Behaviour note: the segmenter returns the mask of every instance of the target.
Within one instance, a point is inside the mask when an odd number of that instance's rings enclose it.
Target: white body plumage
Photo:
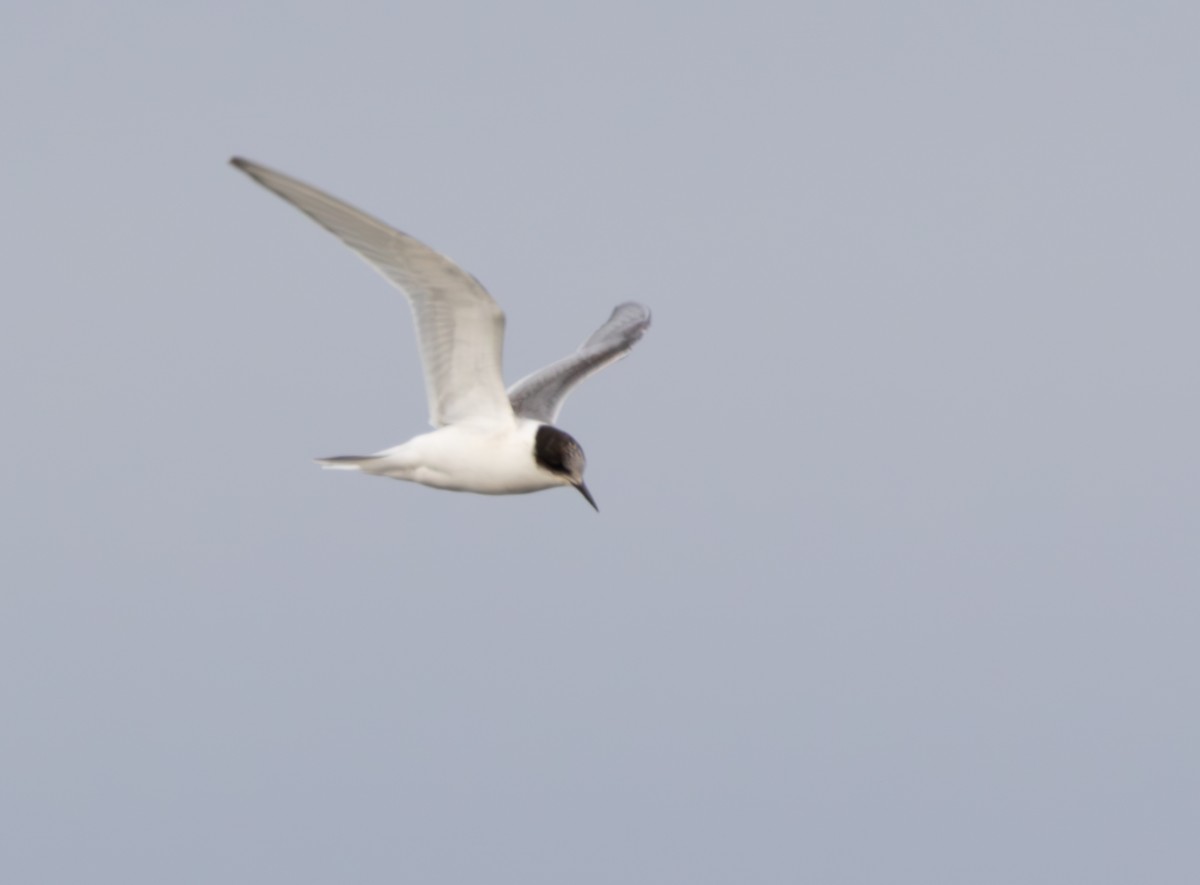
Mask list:
[[[541,423],[518,418],[507,426],[486,422],[453,424],[417,436],[399,445],[362,458],[320,459],[321,465],[333,469],[354,469],[370,474],[415,482],[440,489],[498,495],[527,493],[570,484],[570,480],[539,464],[534,454],[535,438]]]

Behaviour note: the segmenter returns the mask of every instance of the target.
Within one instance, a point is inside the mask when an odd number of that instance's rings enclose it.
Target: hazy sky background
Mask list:
[[[1200,818],[1200,418],[1196,417],[1200,318],[1200,9],[1193,2],[607,3],[10,3],[1,16],[4,454],[0,573],[0,881],[23,885],[209,883],[823,883],[1197,883]],[[336,240],[226,165],[235,152],[277,167],[359,205],[452,256],[482,280],[509,314],[506,372],[511,381],[574,348],[624,299],[650,304],[655,324],[633,355],[574,393],[560,421],[586,448],[598,515],[571,489],[494,499],[318,470],[311,457],[382,449],[425,429],[424,390],[407,305]]]

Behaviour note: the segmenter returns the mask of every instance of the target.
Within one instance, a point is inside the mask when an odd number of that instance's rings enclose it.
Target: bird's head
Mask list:
[[[543,423],[537,429],[534,449],[535,459],[539,466],[560,478],[562,483],[574,486],[584,497],[592,507],[598,511],[598,507],[587,488],[583,478],[586,462],[583,450],[573,437],[558,428]]]

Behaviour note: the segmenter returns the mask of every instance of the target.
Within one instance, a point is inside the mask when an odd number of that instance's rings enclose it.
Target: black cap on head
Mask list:
[[[536,432],[534,456],[537,463],[546,470],[564,477],[569,483],[578,489],[592,507],[598,511],[598,507],[583,481],[583,473],[587,462],[582,449],[572,436],[557,428],[543,423]]]

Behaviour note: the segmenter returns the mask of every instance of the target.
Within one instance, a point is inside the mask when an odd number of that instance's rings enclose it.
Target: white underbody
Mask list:
[[[366,473],[414,482],[441,489],[499,495],[528,493],[568,484],[568,480],[539,466],[534,457],[534,440],[540,422],[515,418],[513,422],[467,422],[449,425],[415,437],[400,445],[384,450],[356,464],[328,463],[328,467],[359,470]]]

